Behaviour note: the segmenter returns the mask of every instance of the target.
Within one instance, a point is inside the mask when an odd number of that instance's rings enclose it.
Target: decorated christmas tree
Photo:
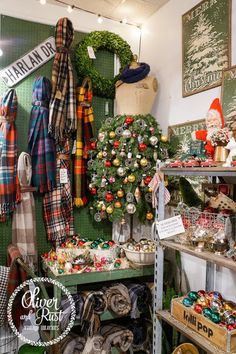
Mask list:
[[[91,143],[90,159],[88,163],[88,169],[91,180],[89,185],[89,189],[92,196],[91,211],[96,221],[99,222],[105,219],[113,221],[122,219],[126,213],[132,215],[137,214],[138,218],[143,222],[147,220],[151,221],[154,217],[154,211],[152,207],[152,191],[149,186],[149,184],[156,171],[156,159],[164,160],[168,155],[167,150],[168,146],[167,137],[162,135],[157,122],[154,117],[149,114],[144,116],[140,115],[130,116],[124,115],[113,118],[107,118],[99,131],[97,140]]]

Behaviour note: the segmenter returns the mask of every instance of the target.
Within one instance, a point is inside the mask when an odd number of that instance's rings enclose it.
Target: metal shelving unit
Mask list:
[[[232,270],[236,271],[236,263],[221,256],[217,256],[207,251],[200,253],[195,252],[193,249],[170,241],[163,241],[159,240],[157,232],[154,226],[153,230],[154,236],[157,242],[157,248],[155,260],[155,274],[154,279],[155,283],[154,306],[154,311],[155,315],[154,320],[154,327],[153,342],[154,349],[153,354],[162,354],[162,321],[165,321],[189,338],[204,350],[211,354],[225,354],[225,352],[214,346],[208,341],[196,333],[189,329],[180,322],[174,319],[168,311],[162,311],[163,295],[163,284],[164,262],[164,250],[166,247],[183,252],[202,259],[206,260],[206,280],[205,289],[208,290],[213,289],[214,285],[214,273],[215,265],[228,268]],[[236,179],[236,168],[226,168],[215,167],[211,168],[161,168],[161,172],[168,176],[186,176],[199,177],[203,176],[214,177],[232,177]],[[158,214],[158,221],[164,220],[164,178],[159,189]]]

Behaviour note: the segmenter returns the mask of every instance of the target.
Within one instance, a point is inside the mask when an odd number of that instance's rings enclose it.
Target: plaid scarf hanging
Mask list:
[[[18,178],[22,193],[21,196],[21,200],[17,203],[16,208],[13,214],[12,229],[12,243],[17,246],[24,260],[29,266],[35,270],[37,269],[37,256],[36,233],[35,204],[33,193],[29,191],[24,192],[24,188],[27,190],[31,183],[32,170],[31,163],[31,159],[29,154],[22,152],[18,159],[18,163],[17,170]]]
[[[38,77],[33,84],[33,99],[29,125],[28,144],[28,149],[32,159],[32,185],[39,188],[39,192],[44,193],[53,190],[56,185],[56,163],[55,144],[53,139],[49,137],[48,132],[49,108],[49,102],[51,94],[51,85],[50,80],[44,77]]]
[[[74,163],[74,205],[78,207],[82,206],[87,204],[88,200],[87,195],[86,197],[87,188],[86,167],[88,155],[88,151],[90,150],[90,141],[94,134],[94,123],[93,108],[91,107],[93,94],[92,91],[91,80],[87,77],[83,82],[82,86],[78,88],[77,93],[77,122],[76,145],[76,149]],[[88,89],[85,88],[88,84]]]
[[[9,89],[2,98],[0,104],[0,147],[1,151],[0,158],[0,221],[6,221],[6,217],[14,210],[16,202],[16,175],[17,153],[17,134],[16,130],[15,121],[17,113],[17,98],[15,89]]]
[[[44,221],[48,238],[50,240],[57,243],[63,242],[68,237],[74,235],[73,214],[73,209],[71,192],[70,173],[70,149],[69,142],[67,139],[62,146],[57,145],[57,156],[56,179],[57,184],[56,188],[52,191],[45,194],[43,200],[44,217]],[[64,173],[66,178],[61,183],[60,174]]]
[[[62,18],[57,21],[55,33],[56,48],[56,52],[52,68],[52,92],[50,104],[49,129],[49,132],[54,139],[58,142],[62,142],[67,137],[76,129],[76,104],[75,89],[72,66],[69,51],[74,35],[74,31],[72,23],[68,18]]]

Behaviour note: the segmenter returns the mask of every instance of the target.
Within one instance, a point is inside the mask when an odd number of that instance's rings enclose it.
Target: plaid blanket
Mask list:
[[[74,236],[73,213],[73,209],[71,192],[70,171],[70,152],[69,141],[65,140],[64,145],[57,145],[57,161],[56,180],[57,184],[56,188],[52,191],[45,194],[43,200],[43,209],[44,221],[48,238],[51,241],[59,243],[64,241],[67,236]],[[66,183],[60,183],[60,174],[61,170],[66,171],[67,180]]]
[[[76,128],[76,104],[75,89],[72,66],[69,51],[74,35],[74,31],[72,23],[68,18],[62,18],[57,21],[55,32],[56,52],[52,68],[52,94],[50,104],[49,127],[49,131],[51,135],[57,142],[61,142],[73,132]]]
[[[62,298],[61,302],[62,318],[60,324],[61,329],[63,332],[66,328],[69,322],[71,314],[71,307],[70,302],[67,296],[66,296]],[[84,299],[79,293],[77,294],[72,295],[75,304],[76,312],[76,321],[79,321],[81,324],[81,320],[84,303]]]
[[[145,283],[141,284],[136,283],[138,284],[128,284],[127,286],[129,293],[129,294],[131,301],[131,306],[132,306],[130,315],[132,319],[138,318],[140,314],[145,308],[148,309],[148,307],[152,302],[152,298],[151,293],[149,288]]]
[[[95,333],[96,333],[100,325],[100,320],[98,315],[102,314],[107,308],[107,302],[105,294],[101,291],[93,291],[91,292],[87,292],[83,293],[84,299],[84,303],[83,310],[81,318],[82,324],[82,330],[86,330],[85,331],[89,336],[91,336]]]
[[[9,276],[9,280],[7,289],[8,299],[17,287],[21,284],[27,279],[27,275],[26,273],[20,265],[16,262],[17,258],[21,258],[21,255],[17,247],[11,244],[8,247],[8,255],[7,260],[8,266],[10,266]],[[16,297],[14,301],[14,305],[13,320],[17,328],[21,327],[20,326],[20,316],[26,312],[22,307],[21,304],[21,295],[23,295],[19,293],[19,296]]]
[[[87,165],[88,152],[90,149],[90,141],[94,134],[95,129],[94,124],[93,108],[91,106],[93,94],[91,88],[91,81],[87,78],[83,83],[83,87],[79,87],[77,91],[77,98],[78,102],[77,109],[77,122],[76,145],[76,149],[74,163],[74,205],[78,207],[85,205],[89,201],[86,194],[87,190],[86,165]],[[89,82],[89,87],[87,90],[84,86]]]
[[[151,354],[153,353],[152,346],[153,328],[153,324],[151,320],[141,319],[140,320],[136,320],[129,324],[127,328],[133,333],[133,341],[132,345],[130,349],[130,353],[138,353],[143,352],[141,353]]]
[[[9,278],[9,273],[10,267],[0,266],[0,289],[1,287],[0,296],[0,327],[1,327],[5,324],[7,307],[7,299],[8,301],[7,294],[7,290]]]
[[[35,270],[37,269],[37,255],[36,232],[35,205],[33,193],[29,192],[25,192],[21,194],[21,199],[19,203],[17,203],[16,208],[13,214],[12,231],[12,243],[17,246],[24,260],[29,266]],[[17,171],[19,183],[21,188],[29,187],[31,183],[32,170],[31,165],[31,159],[29,154],[22,152],[18,158],[18,162]]]
[[[32,159],[32,185],[39,188],[39,192],[44,193],[53,190],[56,185],[56,165],[55,144],[53,139],[48,136],[49,107],[49,102],[51,94],[51,85],[50,80],[44,77],[38,77],[33,84],[33,99],[29,125],[28,140],[28,150]]]
[[[12,213],[15,208],[16,200],[16,175],[17,153],[17,134],[16,130],[15,121],[17,113],[17,98],[15,89],[10,89],[5,93],[1,99],[0,104],[0,151],[1,149],[0,159],[0,221],[5,221],[7,216]]]
[[[109,324],[109,325],[102,326],[100,330],[100,334],[104,337],[104,340],[102,349],[101,354],[108,354],[111,352],[111,348],[113,347],[117,347],[119,349],[123,352],[129,351],[128,350],[132,344],[133,340],[133,333],[129,330],[124,327],[117,325],[113,324]]]
[[[116,314],[121,316],[129,313],[131,309],[131,302],[129,294],[129,292],[126,286],[120,283],[105,289],[105,294],[107,298],[108,308]]]

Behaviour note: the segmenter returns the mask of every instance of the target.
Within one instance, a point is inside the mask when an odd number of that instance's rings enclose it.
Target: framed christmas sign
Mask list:
[[[183,98],[209,89],[221,85],[222,81],[222,71],[230,67],[231,41],[231,0],[204,0],[187,12],[182,17],[182,39],[183,81],[182,86]]]
[[[223,74],[223,79],[221,91],[221,100],[222,108],[225,120],[225,125],[231,129],[233,128],[232,124],[236,122],[236,66],[234,66],[229,69],[224,71]]]

